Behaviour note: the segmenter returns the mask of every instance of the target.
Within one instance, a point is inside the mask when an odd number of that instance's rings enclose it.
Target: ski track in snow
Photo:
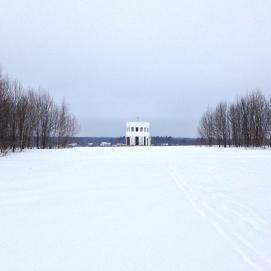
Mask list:
[[[184,194],[186,198],[197,212],[203,217],[207,219],[210,224],[214,227],[214,229],[226,239],[234,250],[239,254],[243,261],[249,264],[253,270],[264,271],[266,267],[271,266],[271,261],[258,253],[254,248],[253,244],[234,229],[234,225],[231,220],[224,216],[219,213],[219,210],[217,210],[209,203],[213,201],[210,196],[207,198],[202,197],[202,195],[207,193],[203,193],[203,189],[199,188],[193,189],[193,184],[188,184],[183,180],[182,180],[175,167],[169,167],[169,173],[173,181],[178,189]],[[241,221],[251,227],[255,231],[261,231],[261,225],[267,223],[265,220],[259,217],[255,214],[251,217],[245,217],[242,212],[238,212],[230,209],[226,211],[230,214],[234,215],[234,219]],[[245,206],[240,203],[234,202],[234,204],[248,211],[246,206]],[[261,267],[257,262],[261,262],[265,267]]]

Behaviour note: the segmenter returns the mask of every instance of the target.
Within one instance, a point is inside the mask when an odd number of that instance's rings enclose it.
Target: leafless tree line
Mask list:
[[[271,100],[266,98],[260,90],[256,90],[249,93],[245,96],[237,99],[237,101],[229,105],[224,102],[218,104],[215,109],[208,109],[204,114],[201,119],[198,130],[200,136],[202,140],[202,143],[210,146],[217,145],[227,147],[227,146],[246,147],[254,147],[271,146]]]
[[[60,106],[56,104],[48,92],[32,89],[25,89],[18,81],[9,79],[8,76],[3,76],[0,71],[0,152],[5,153],[10,150],[14,151],[18,149],[22,150],[26,148],[45,148],[66,147],[70,138],[77,132],[77,123],[75,118],[69,111],[65,101]]]

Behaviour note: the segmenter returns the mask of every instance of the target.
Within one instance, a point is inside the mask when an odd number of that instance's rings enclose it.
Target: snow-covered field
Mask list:
[[[271,270],[271,150],[247,150],[189,147],[137,147],[133,148],[79,148],[64,150],[37,150],[0,157],[0,271],[50,271],[54,270],[129,271],[183,271],[197,270],[232,271]]]

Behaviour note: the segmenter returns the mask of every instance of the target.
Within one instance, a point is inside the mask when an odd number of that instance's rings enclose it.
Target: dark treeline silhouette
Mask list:
[[[198,145],[200,144],[200,139],[196,138],[180,138],[168,136],[152,136],[151,138],[151,142],[153,146],[159,146],[163,145],[174,146]],[[99,146],[103,142],[107,142],[111,143],[112,147],[114,145],[120,145],[120,146],[125,143],[125,137],[73,137],[72,142],[77,144],[77,146],[89,146],[89,142],[92,146]]]
[[[202,143],[210,146],[217,145],[227,147],[227,146],[246,147],[254,147],[271,146],[271,100],[269,100],[264,96],[260,90],[256,90],[249,93],[245,96],[237,99],[237,101],[229,105],[224,102],[219,103],[214,110],[208,109],[204,114],[200,122],[199,129],[198,128]]]
[[[63,147],[67,146],[70,137],[74,135],[77,129],[77,124],[75,118],[71,115],[65,102],[58,106],[48,92],[32,89],[33,88],[25,89],[17,80],[12,80],[7,76],[3,76],[0,70],[0,152],[5,153],[10,150],[14,151],[17,149],[22,150],[26,148],[44,148]]]
[[[152,136],[151,139],[152,145],[157,146],[163,145],[166,144],[170,146],[185,146],[198,145],[200,144],[200,140],[197,138],[186,138],[180,137],[162,136]]]

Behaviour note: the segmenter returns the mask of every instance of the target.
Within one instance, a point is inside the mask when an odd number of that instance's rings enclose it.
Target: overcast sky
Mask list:
[[[151,121],[152,135],[197,136],[198,121],[208,105],[212,106],[221,100],[230,101],[252,89],[261,88],[264,93],[271,97],[271,0],[163,0],[117,0],[0,0],[0,65],[10,76],[19,80],[26,86],[40,86],[49,90],[58,102],[64,97],[79,120],[81,127],[80,136],[119,136],[124,134],[125,122],[136,118]]]

